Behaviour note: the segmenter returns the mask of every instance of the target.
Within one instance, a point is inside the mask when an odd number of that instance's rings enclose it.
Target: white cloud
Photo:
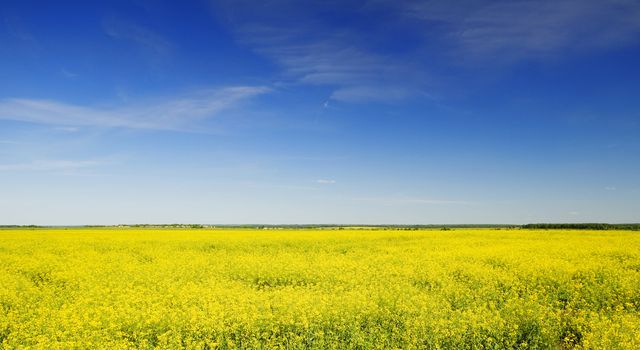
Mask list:
[[[90,160],[38,160],[30,163],[6,164],[0,164],[0,171],[41,171],[64,170],[74,170],[102,165],[107,163],[102,161]]]
[[[54,127],[53,129],[57,131],[60,131],[70,133],[78,132],[81,129],[77,127],[61,126],[59,127]]]
[[[387,197],[374,197],[354,198],[351,199],[355,201],[371,202],[386,205],[405,205],[414,204],[437,205],[467,205],[472,204],[472,202],[456,200],[447,200],[424,198],[415,198],[399,196],[391,196]]]
[[[116,17],[108,17],[103,20],[102,24],[105,34],[115,39],[126,40],[130,41],[148,50],[157,54],[166,54],[171,50],[171,45],[169,41],[160,35],[154,32],[150,29],[135,23]]]
[[[257,95],[266,93],[271,90],[265,87],[257,86],[237,86],[211,90],[200,90],[178,97],[169,98],[161,100],[148,100],[116,107],[89,107],[64,103],[50,100],[28,99],[13,98],[0,100],[0,119],[11,120],[61,126],[68,128],[83,126],[114,127],[145,129],[176,130],[187,130],[199,121],[212,117],[227,109],[236,106],[242,101]]]
[[[3,14],[4,15],[2,18],[4,24],[4,28],[10,36],[20,41],[28,44],[32,47],[38,47],[39,44],[35,37],[27,27],[21,17],[15,15],[11,15]]]
[[[78,77],[78,74],[72,72],[66,69],[61,69],[61,73],[64,77],[69,79],[73,79]]]
[[[273,43],[273,46],[259,47],[258,51],[262,52],[273,58],[284,67],[290,75],[295,76],[302,82],[313,84],[355,84],[385,76],[395,68],[382,58],[344,42],[337,38],[329,38],[321,41],[315,41],[305,44],[293,44],[285,41],[278,43]],[[266,43],[262,42],[257,45]]]
[[[331,179],[318,179],[316,182],[320,184],[335,184],[336,182],[335,180]]]
[[[442,0],[416,1],[403,5],[402,11],[411,18],[416,18],[443,31],[442,38],[458,46],[468,55],[478,58],[518,59],[551,55],[563,50],[571,49],[576,50],[605,48],[637,41],[640,30],[640,2],[633,0],[529,0],[473,1],[453,2]],[[425,31],[425,35],[432,35],[433,31]]]
[[[348,86],[346,87],[340,88],[332,93],[331,98],[335,100],[350,102],[364,102],[373,100],[390,102],[404,99],[417,94],[416,90],[410,90],[404,87],[366,86]]]
[[[286,76],[304,84],[336,86],[337,88],[331,96],[332,99],[350,102],[387,101],[401,100],[412,95],[412,89],[405,87],[411,84],[407,67],[382,56],[364,50],[339,38],[329,38],[318,41],[313,40],[305,44],[294,44],[285,39],[274,40],[269,39],[253,43],[257,51],[271,58],[283,68]]]
[[[604,189],[608,191],[615,191],[616,189],[616,187],[612,186],[606,186]]]
[[[640,37],[640,2],[633,0],[497,0],[463,0],[454,2],[446,0],[414,0],[404,1],[376,0],[360,2],[298,2],[286,0],[263,1],[259,5],[252,1],[224,0],[215,2],[215,12],[225,21],[241,43],[275,62],[281,69],[285,79],[296,83],[327,86],[333,90],[330,99],[349,102],[366,102],[373,101],[390,102],[425,96],[424,90],[432,90],[437,86],[446,87],[446,77],[437,74],[438,69],[431,70],[431,61],[437,67],[444,59],[456,63],[479,60],[489,60],[502,63],[532,58],[553,57],[569,52],[613,47],[637,41]],[[325,20],[334,12],[340,12],[340,17],[356,19],[348,22]],[[397,41],[407,39],[402,51],[390,49]]]
[[[355,16],[362,16],[360,6],[344,3],[323,3],[303,4],[292,1],[267,1],[258,6],[254,2],[232,1],[223,1],[223,8],[232,31],[235,32],[240,42],[273,61],[282,68],[284,79],[304,84],[329,86],[335,89],[331,99],[352,102],[382,101],[387,102],[401,100],[419,93],[425,81],[421,73],[409,60],[389,55],[384,51],[376,51],[367,45],[366,33],[332,23],[324,23],[317,14],[335,10],[334,6],[340,6],[340,10],[348,12]]]

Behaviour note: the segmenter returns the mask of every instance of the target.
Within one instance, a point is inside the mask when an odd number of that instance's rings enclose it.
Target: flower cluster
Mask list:
[[[640,235],[631,231],[597,231],[492,229],[418,230],[413,231],[370,229],[287,229],[277,230],[221,229],[81,228],[73,229],[0,229],[0,348],[17,349],[459,349],[640,349]]]

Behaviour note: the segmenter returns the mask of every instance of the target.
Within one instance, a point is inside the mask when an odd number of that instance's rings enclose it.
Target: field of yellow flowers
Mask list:
[[[0,229],[0,344],[7,349],[344,349],[640,349],[640,233],[629,231],[511,230],[504,229],[406,230],[386,229],[185,229],[79,228],[71,229]]]

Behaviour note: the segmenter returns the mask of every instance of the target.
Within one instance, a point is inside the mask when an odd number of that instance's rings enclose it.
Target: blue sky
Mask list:
[[[571,222],[640,222],[640,3],[631,0],[487,1],[166,1],[130,1],[3,1],[0,5],[0,216],[1,224],[234,223],[333,223],[396,224]]]

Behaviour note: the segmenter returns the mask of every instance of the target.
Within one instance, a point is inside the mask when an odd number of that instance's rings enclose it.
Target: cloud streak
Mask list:
[[[331,179],[318,179],[316,182],[320,184],[335,184],[336,182],[335,180]]]
[[[0,171],[64,171],[75,170],[98,166],[106,164],[105,162],[93,160],[39,160],[28,163],[8,164],[0,164]]]
[[[222,111],[235,107],[240,103],[252,97],[269,92],[270,88],[259,86],[239,86],[219,89],[194,91],[183,96],[160,100],[152,100],[115,107],[89,107],[48,100],[11,98],[0,100],[0,119],[72,127],[83,126],[131,128],[136,129],[177,130],[187,131],[200,121],[219,115]]]
[[[398,77],[407,76],[405,69],[400,65],[388,59],[357,47],[339,38],[327,38],[302,44],[295,44],[279,36],[278,39],[268,38],[259,42],[255,41],[256,51],[270,58],[283,68],[286,77],[304,84],[333,86],[336,90],[331,94],[330,99],[346,102],[389,101],[401,100],[411,95],[413,91],[398,81]]]
[[[435,205],[469,205],[473,202],[454,200],[444,200],[424,198],[395,197],[366,197],[364,198],[351,198],[355,201],[368,202],[379,204],[388,205],[410,205],[414,204]]]
[[[442,76],[442,65],[470,64],[475,67],[477,63],[496,62],[496,66],[525,60],[556,58],[564,55],[611,48],[637,42],[640,35],[640,2],[633,0],[497,0],[463,0],[455,2],[443,0],[414,0],[402,1],[380,0],[360,1],[298,3],[286,0],[266,1],[257,6],[254,1],[222,1],[223,16],[241,43],[274,62],[279,67],[286,82],[331,87],[330,100],[355,103],[404,101],[409,98],[433,98],[432,91],[446,89],[449,77]],[[334,13],[349,17],[352,21],[330,20]],[[404,43],[402,52],[389,50],[397,46],[396,40]]]
[[[317,12],[326,11],[336,4],[315,4],[308,6],[286,1],[268,1],[257,8],[238,2],[227,2],[226,13],[231,14],[230,25],[240,42],[276,63],[282,70],[285,79],[296,83],[332,87],[331,99],[346,102],[363,102],[374,101],[391,102],[405,99],[420,92],[422,82],[416,78],[422,75],[406,60],[401,60],[376,51],[362,44],[367,41],[361,32],[344,27],[336,26],[318,20]],[[363,16],[359,8],[347,10],[358,16]],[[340,9],[348,8],[350,4],[341,4]],[[282,17],[283,12],[290,16]]]
[[[115,39],[129,41],[134,43],[154,53],[163,55],[169,53],[172,47],[169,41],[160,35],[148,28],[132,22],[116,17],[108,17],[103,20],[102,24],[105,34]]]
[[[559,0],[555,1],[533,0],[470,1],[454,2],[439,0],[431,1],[412,1],[401,6],[401,10],[406,16],[422,21],[431,28],[443,29],[442,39],[449,41],[465,54],[477,58],[499,58],[515,60],[533,57],[545,57],[566,50],[581,50],[598,49],[621,45],[636,41],[640,28],[640,3],[633,0]],[[425,35],[432,33],[425,30]]]

